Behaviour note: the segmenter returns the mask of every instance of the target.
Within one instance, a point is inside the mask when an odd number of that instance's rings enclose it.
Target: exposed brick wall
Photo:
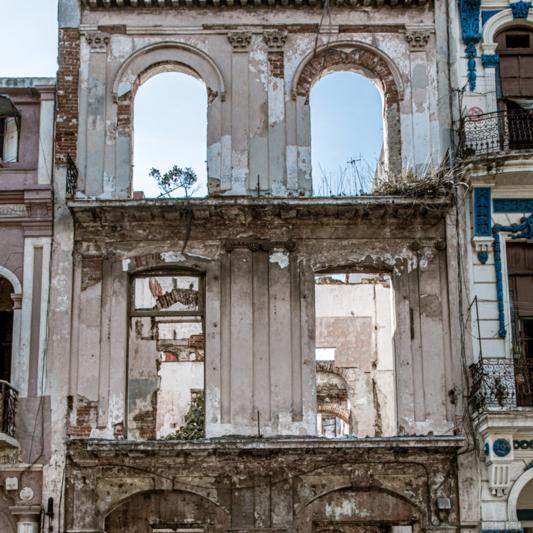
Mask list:
[[[268,59],[270,70],[271,76],[278,78],[284,78],[284,57],[283,52],[279,51],[268,52]]]
[[[153,392],[151,400],[151,409],[137,413],[133,418],[138,436],[142,439],[149,440],[154,440],[156,437],[156,427],[157,405],[157,392]]]
[[[318,404],[317,409],[319,413],[330,414],[338,417],[342,419],[345,423],[350,424],[350,414],[347,408],[342,405],[333,402],[329,403]]]
[[[368,50],[363,48],[355,48],[349,52],[332,48],[329,48],[318,53],[306,64],[301,73],[297,83],[297,94],[308,98],[313,83],[326,71],[334,67],[344,66],[348,69],[354,66],[358,66],[363,68],[375,75],[375,77],[381,81],[384,87],[385,97],[389,105],[399,102],[399,92],[393,74],[384,59]]]
[[[79,395],[76,399],[76,417],[74,426],[69,424],[67,431],[67,435],[71,438],[89,438],[92,430],[97,425],[98,407],[98,402],[89,400]]]
[[[117,114],[117,125],[118,129],[129,131],[131,129],[132,117],[132,99],[131,92],[118,99]]]
[[[59,68],[57,84],[56,140],[55,147],[55,161],[57,165],[65,164],[68,153],[75,161],[77,150],[78,118],[78,93],[80,58],[80,33],[78,29],[61,29],[59,36]]]

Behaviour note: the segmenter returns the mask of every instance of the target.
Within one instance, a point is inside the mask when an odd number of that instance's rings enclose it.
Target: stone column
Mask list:
[[[248,190],[249,167],[249,48],[252,38],[251,32],[229,32],[228,40],[232,47],[231,88],[232,158],[232,170],[231,189],[233,194],[246,194]]]
[[[13,302],[13,328],[12,351],[12,358],[11,383],[18,391],[18,384],[14,379],[16,370],[16,366],[18,362],[18,356],[20,348],[21,321],[22,299],[22,293],[12,293],[11,298]]]
[[[16,506],[10,507],[11,514],[16,518],[17,524],[17,533],[39,533],[40,529],[40,525],[41,507],[38,505],[20,505]]]
[[[431,152],[431,133],[430,128],[429,73],[426,50],[431,34],[429,28],[414,26],[416,27],[407,27],[406,37],[410,51],[410,71],[412,107],[411,111],[413,158],[412,164],[415,170],[421,169],[430,162],[428,159]],[[393,139],[388,138],[389,146],[392,146]]]
[[[87,98],[90,103],[87,108],[86,157],[86,164],[80,168],[85,169],[85,177],[92,177],[85,182],[85,194],[90,195],[98,195],[103,192],[114,193],[116,183],[104,182],[105,142],[106,131],[105,127],[106,119],[106,78],[107,50],[110,40],[110,35],[102,32],[92,32],[85,35],[86,41],[90,49],[89,69],[87,85]]]

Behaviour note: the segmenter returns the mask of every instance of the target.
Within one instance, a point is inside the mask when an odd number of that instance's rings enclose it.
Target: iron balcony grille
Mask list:
[[[18,393],[7,381],[0,380],[0,421],[1,425],[0,432],[6,434],[11,437],[15,438],[15,421]]]
[[[502,358],[485,358],[470,366],[472,384],[470,400],[474,411],[498,409],[512,409],[518,407],[533,407],[533,360],[521,357],[512,359]]]
[[[463,119],[460,134],[460,142],[461,152],[464,157],[494,153],[511,150],[522,150],[533,149],[533,111],[525,110],[514,110],[489,113],[475,116],[470,116]]]

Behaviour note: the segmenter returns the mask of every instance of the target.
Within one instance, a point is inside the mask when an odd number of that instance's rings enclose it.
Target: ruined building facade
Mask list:
[[[474,428],[480,448],[480,524],[484,530],[526,530],[533,525],[533,422],[531,410],[533,403],[533,329],[533,231],[533,12],[530,1],[473,1],[460,2],[456,30],[457,62],[455,66],[455,86],[462,90],[455,96],[456,120],[459,125],[459,150],[462,160],[462,178],[469,187],[464,200],[465,214],[464,238],[468,244],[465,274],[471,318],[471,404],[474,414]]]
[[[420,198],[397,195],[323,198],[312,193],[309,91],[321,77],[336,71],[354,71],[374,81],[382,94],[384,143],[378,174],[391,183],[406,173],[423,177],[426,168],[439,165],[453,149],[451,83],[458,80],[464,62],[466,79],[472,80],[472,63],[461,56],[452,68],[449,60],[462,44],[454,36],[469,3],[418,0],[359,0],[322,5],[312,0],[212,0],[60,0],[54,170],[54,226],[47,342],[42,419],[48,433],[32,436],[44,449],[30,464],[43,470],[42,527],[68,533],[162,532],[354,532],[478,530],[480,521],[478,464],[469,425],[467,365],[475,359],[464,329],[469,320],[467,267],[460,259],[469,253],[468,222],[449,194]],[[147,199],[132,195],[133,114],[136,91],[151,77],[169,71],[186,73],[204,82],[207,96],[207,198]]]

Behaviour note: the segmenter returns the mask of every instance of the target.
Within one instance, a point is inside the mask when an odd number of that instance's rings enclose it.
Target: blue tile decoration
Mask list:
[[[467,77],[470,91],[475,91],[477,78],[476,65],[477,50],[476,45],[481,39],[480,26],[480,10],[481,0],[460,0],[460,10],[462,34],[463,43],[466,45],[465,52],[468,62]]]
[[[527,19],[531,5],[531,1],[525,1],[521,0],[510,4],[514,20],[515,19]]]

